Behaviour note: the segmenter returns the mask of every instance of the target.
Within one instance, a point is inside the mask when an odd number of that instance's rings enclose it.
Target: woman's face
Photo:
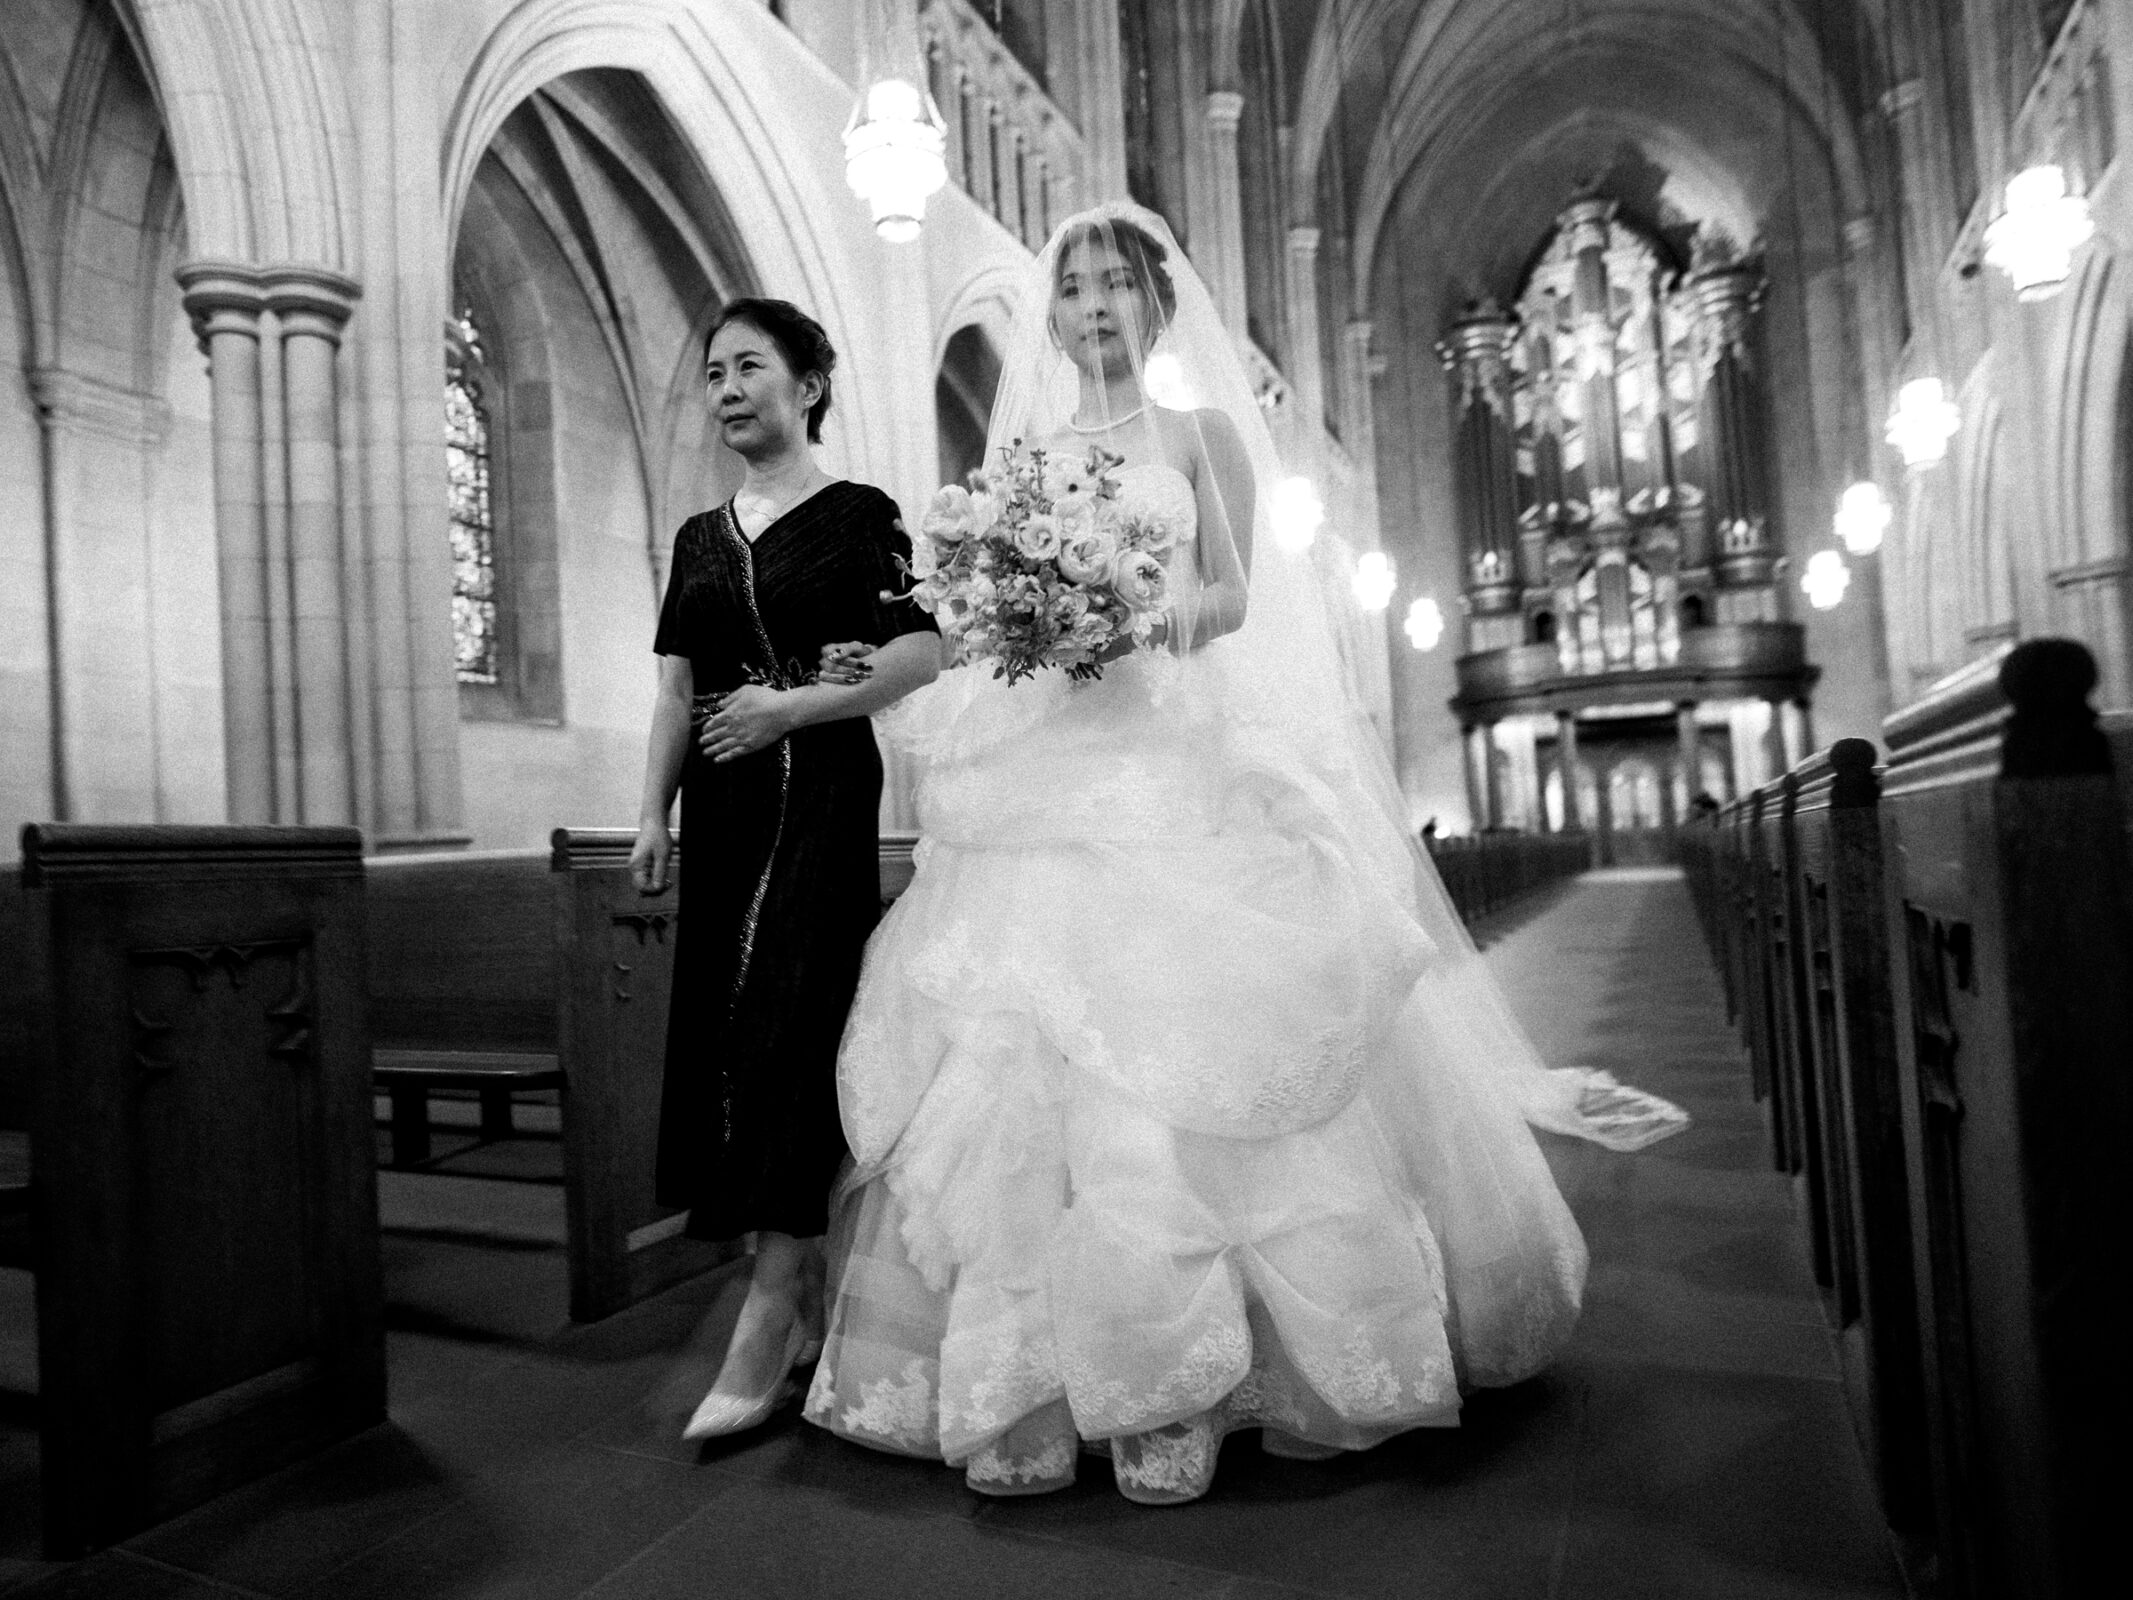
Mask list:
[[[709,398],[725,444],[750,461],[780,455],[806,445],[806,411],[820,396],[820,380],[815,374],[795,378],[775,340],[746,320],[734,320],[719,330],[710,344],[705,367]]]
[[[1156,313],[1137,273],[1111,242],[1098,235],[1081,240],[1070,248],[1056,277],[1051,314],[1052,335],[1059,345],[1083,370],[1107,379],[1129,375],[1143,358],[1158,329]]]

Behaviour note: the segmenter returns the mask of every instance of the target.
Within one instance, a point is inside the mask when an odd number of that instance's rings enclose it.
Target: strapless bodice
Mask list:
[[[1194,538],[1197,524],[1197,501],[1192,482],[1181,471],[1164,462],[1126,464],[1112,469],[1112,474],[1119,482],[1121,504],[1130,514],[1172,522],[1176,530],[1179,545],[1187,544]]]

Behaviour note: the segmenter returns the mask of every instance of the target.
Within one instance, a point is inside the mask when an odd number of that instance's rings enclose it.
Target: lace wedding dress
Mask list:
[[[931,754],[918,798],[923,839],[916,878],[876,933],[847,1030],[839,1081],[855,1167],[832,1224],[836,1303],[805,1415],[862,1444],[969,1465],[974,1480],[1057,1482],[1081,1439],[1123,1436],[1189,1421],[1171,1454],[1205,1451],[1228,1429],[1262,1426],[1311,1445],[1360,1450],[1404,1429],[1456,1422],[1462,1385],[1509,1384],[1547,1364],[1576,1322],[1586,1250],[1522,1114],[1487,1058],[1492,1036],[1463,1026],[1471,968],[1448,961],[1290,771],[1262,760],[1220,708],[1199,658],[1141,652],[1082,686],[1051,672],[1009,689],[981,666],[953,671],[898,713]],[[1193,486],[1170,466],[1123,468],[1122,492],[1135,509],[1192,524]],[[1193,1461],[1149,1461],[1155,1478],[1196,1470]]]

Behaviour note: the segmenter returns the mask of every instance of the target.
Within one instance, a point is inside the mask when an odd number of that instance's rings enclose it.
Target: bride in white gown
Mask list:
[[[838,1069],[852,1167],[834,1206],[829,1333],[804,1414],[852,1441],[960,1465],[980,1492],[1027,1494],[1070,1484],[1082,1447],[1107,1448],[1128,1497],[1170,1504],[1205,1492],[1225,1433],[1257,1427],[1271,1452],[1313,1456],[1368,1447],[1410,1427],[1455,1425],[1463,1388],[1518,1382],[1550,1361],[1575,1325],[1587,1256],[1527,1123],[1631,1148],[1681,1126],[1679,1111],[1594,1073],[1543,1070],[1411,839],[1376,736],[1349,695],[1312,561],[1266,536],[1275,454],[1231,341],[1159,217],[1110,205],[1067,221],[1036,261],[991,421],[991,450],[1025,440],[1077,460],[1096,442],[1124,458],[1113,473],[1130,508],[1175,527],[1168,629],[1085,685],[1053,670],[1011,687],[981,663],[948,672],[884,720],[920,763],[918,872],[871,942]]]

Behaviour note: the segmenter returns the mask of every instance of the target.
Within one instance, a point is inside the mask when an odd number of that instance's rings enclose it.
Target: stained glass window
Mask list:
[[[494,523],[491,487],[491,445],[489,415],[483,399],[483,372],[486,356],[480,332],[469,309],[448,327],[444,411],[450,529],[453,564],[453,628],[458,681],[492,685],[500,681]]]

